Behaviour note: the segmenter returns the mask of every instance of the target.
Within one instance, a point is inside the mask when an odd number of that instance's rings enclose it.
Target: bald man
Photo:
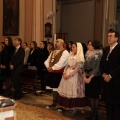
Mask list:
[[[57,39],[55,43],[55,50],[51,52],[51,53],[48,58],[45,62],[46,63],[44,63],[47,69],[50,74],[49,75],[49,84],[51,89],[52,87],[53,93],[53,101],[52,105],[45,107],[48,108],[55,108],[56,106],[56,105],[57,89],[59,85],[60,81],[62,77],[62,74],[64,70],[64,68],[67,62],[69,56],[69,52],[68,51],[64,49],[64,40],[60,39]]]

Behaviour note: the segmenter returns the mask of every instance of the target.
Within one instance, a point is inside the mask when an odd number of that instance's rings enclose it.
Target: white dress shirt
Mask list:
[[[63,68],[66,64],[69,57],[69,52],[66,50],[64,50],[62,54],[62,55],[59,60],[52,68],[54,70],[59,70]],[[51,57],[51,53],[48,58],[44,63],[47,69],[49,66],[50,59]]]

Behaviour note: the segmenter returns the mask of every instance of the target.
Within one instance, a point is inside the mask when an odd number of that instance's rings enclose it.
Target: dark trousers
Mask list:
[[[120,104],[110,103],[106,103],[106,110],[107,120],[120,120]]]
[[[0,69],[0,95],[3,91],[3,84],[5,80],[5,76],[4,78],[1,73],[2,73],[2,69]]]
[[[21,78],[21,74],[19,73],[12,73],[12,78],[13,86],[15,90],[14,95],[14,97],[20,97],[22,95],[21,92],[22,94],[21,89],[21,84],[20,80]]]
[[[40,71],[39,74],[40,79],[41,83],[41,90],[45,91],[46,89],[46,83],[47,75],[47,71]]]
[[[0,78],[0,95],[3,91],[3,84],[5,80],[2,78]]]
[[[56,105],[57,103],[56,98],[57,100],[58,92],[57,91],[53,91],[53,104]]]

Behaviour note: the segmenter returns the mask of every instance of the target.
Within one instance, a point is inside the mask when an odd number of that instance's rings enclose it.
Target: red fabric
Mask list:
[[[64,69],[59,69],[61,70],[53,70],[54,73],[63,73]]]
[[[58,95],[56,99],[57,104],[61,107],[69,110],[70,109],[74,109],[83,107],[88,106],[89,106],[89,99],[87,97],[81,98],[69,98]]]

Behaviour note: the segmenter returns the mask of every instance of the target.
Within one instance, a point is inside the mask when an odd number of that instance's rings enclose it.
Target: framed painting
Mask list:
[[[51,38],[52,36],[52,24],[48,22],[45,24],[45,38]]]
[[[19,33],[19,0],[3,0],[3,36],[9,36],[18,35]]]

